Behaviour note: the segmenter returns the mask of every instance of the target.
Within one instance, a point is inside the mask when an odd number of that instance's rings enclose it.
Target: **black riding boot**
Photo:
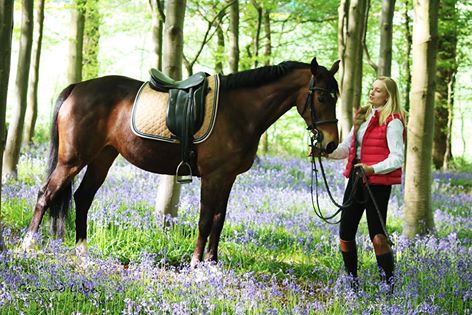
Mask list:
[[[358,260],[357,253],[357,249],[355,241],[348,241],[340,240],[341,251],[346,272],[353,278],[350,284],[352,289],[357,290],[358,288],[358,283],[357,264]]]
[[[394,260],[393,252],[389,252],[384,254],[376,256],[378,266],[383,270],[382,275],[382,280],[386,282],[387,284],[392,285],[393,285]]]
[[[393,275],[394,269],[394,258],[393,253],[385,235],[381,234],[376,234],[373,239],[373,244],[376,255],[377,264],[378,264],[381,275],[381,279],[388,284],[390,288],[389,293],[393,293],[394,279]]]

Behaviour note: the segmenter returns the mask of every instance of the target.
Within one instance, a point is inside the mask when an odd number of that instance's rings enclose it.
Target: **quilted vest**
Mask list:
[[[379,126],[379,111],[377,111],[370,121],[363,138],[360,159],[361,163],[369,165],[373,165],[386,159],[390,153],[388,146],[386,134],[388,125],[393,118],[401,119],[400,115],[396,114],[390,115],[387,119],[384,125]],[[386,174],[374,174],[368,177],[368,183],[375,185],[388,185],[401,184],[402,176],[402,169],[400,168]],[[351,144],[349,152],[348,161],[344,172],[344,176],[349,177],[353,166],[353,161],[356,156],[356,130],[354,130]]]

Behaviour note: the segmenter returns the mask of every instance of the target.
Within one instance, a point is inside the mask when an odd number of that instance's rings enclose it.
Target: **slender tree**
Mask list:
[[[339,56],[341,60],[340,82],[341,98],[341,135],[343,136],[348,134],[352,126],[353,112],[353,108],[358,108],[360,104],[361,91],[362,87],[362,50],[361,39],[363,38],[367,5],[367,0],[342,0],[340,4],[339,11],[338,41],[339,49]]]
[[[393,19],[395,7],[395,0],[383,0],[382,3],[382,9],[380,21],[380,42],[379,59],[377,71],[377,75],[382,76],[391,76],[392,50],[393,23]]]
[[[182,78],[183,42],[183,32],[186,4],[186,0],[169,0],[166,5],[164,35],[163,72],[172,78],[178,80]],[[160,175],[160,180],[156,202],[156,217],[160,214],[169,215],[176,218],[178,211],[178,203],[180,196],[180,185],[176,183],[175,176],[165,175]]]
[[[227,0],[230,5],[230,15],[228,35],[229,37],[229,59],[228,57],[230,72],[233,73],[238,72],[239,64],[239,4],[239,0]]]
[[[71,17],[69,39],[69,48],[68,61],[67,78],[69,84],[78,82],[82,81],[83,46],[84,36],[85,19],[84,14],[86,0],[73,0],[72,6],[70,10]]]
[[[100,29],[101,17],[98,6],[98,0],[87,0],[84,7],[84,19],[83,50],[83,67],[82,72],[83,80],[94,78],[98,76],[99,68],[98,54],[99,54]]]
[[[405,90],[403,100],[404,98],[405,109],[409,112],[410,104],[411,77],[411,70],[410,64],[411,60],[410,55],[411,57],[412,37],[410,27],[410,19],[409,12],[411,3],[407,0],[403,0],[403,12],[404,26],[404,30],[403,30],[406,42],[405,49],[405,55],[403,67],[406,78],[405,81]]]
[[[17,71],[15,86],[16,103],[14,109],[8,132],[5,150],[3,157],[4,171],[5,176],[17,178],[17,165],[19,158],[22,139],[24,126],[24,121],[26,109],[29,72],[31,60],[33,25],[33,0],[22,0],[22,8],[21,31],[20,44]]]
[[[0,46],[0,154],[3,154],[6,134],[5,123],[7,96],[9,77],[10,69],[11,49],[13,22],[13,1],[9,0],[0,0],[0,43],[2,43]],[[3,229],[1,205],[2,172],[2,163],[0,160],[0,251],[5,251],[5,244],[3,238]]]
[[[413,42],[412,50],[413,56],[412,68],[413,72],[412,81],[412,90],[410,115],[408,125],[407,161],[406,159],[404,207],[406,222],[404,232],[407,237],[413,237],[418,234],[425,234],[434,230],[434,224],[432,210],[431,181],[432,183],[431,167],[434,113],[434,100],[436,65],[436,56],[438,36],[438,0],[415,0],[414,5]]]
[[[153,51],[156,57],[156,61],[155,66],[157,69],[162,70],[162,57],[163,35],[163,28],[165,20],[164,7],[164,0],[149,0],[149,4],[151,9],[152,19],[152,31],[153,47]]]
[[[454,98],[454,84],[458,66],[456,62],[457,56],[458,30],[457,23],[458,18],[456,6],[457,0],[444,0],[439,3],[438,40],[437,71],[436,70],[437,81],[435,99],[434,115],[435,119],[433,149],[433,164],[436,169],[444,168],[447,160],[451,158],[450,150],[448,150],[450,143],[450,136],[449,128],[452,121],[452,117]]]
[[[271,55],[272,50],[271,33],[270,9],[264,9],[263,12],[264,37],[264,47],[263,60],[265,66],[270,65]],[[261,138],[260,148],[263,154],[267,154],[269,150],[269,135],[267,129],[263,134]]]
[[[23,145],[27,145],[31,143],[34,134],[38,108],[38,95],[39,73],[42,44],[44,19],[44,8],[45,0],[38,0],[36,4],[36,15],[34,31],[32,61],[31,68],[30,81],[28,93],[28,102],[25,115],[25,124],[23,136]]]
[[[224,14],[224,11],[221,11],[218,17],[218,19],[216,25],[217,44],[214,52],[215,68],[215,73],[222,74],[223,74],[223,63],[224,59],[225,43],[225,39],[223,30],[222,26]]]

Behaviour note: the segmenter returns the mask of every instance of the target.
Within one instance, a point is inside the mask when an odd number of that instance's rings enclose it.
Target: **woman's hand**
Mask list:
[[[370,175],[374,174],[374,168],[372,166],[362,163],[357,163],[359,164],[355,164],[354,167],[362,167],[366,175],[366,176],[370,176]]]

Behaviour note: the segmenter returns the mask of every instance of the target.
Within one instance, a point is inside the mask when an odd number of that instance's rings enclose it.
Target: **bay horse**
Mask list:
[[[335,107],[338,93],[338,86],[334,76],[339,66],[339,61],[335,62],[329,70],[320,66],[314,57],[311,64],[289,61],[273,66],[267,66],[221,77],[220,101],[213,133],[203,142],[195,145],[194,175],[201,177],[201,204],[196,245],[190,264],[195,267],[203,258],[207,242],[205,260],[216,262],[218,245],[225,218],[229,195],[236,176],[248,170],[253,164],[261,135],[279,118],[291,108],[295,106],[311,131],[316,134],[321,149],[330,154],[338,145],[338,133]],[[24,249],[31,249],[45,211],[49,208],[58,237],[64,237],[65,212],[72,198],[72,180],[86,166],[86,171],[80,185],[73,195],[76,207],[76,246],[86,248],[87,214],[95,194],[104,181],[115,158],[120,154],[129,162],[142,169],[154,173],[174,175],[181,158],[181,145],[141,138],[133,133],[130,126],[130,118],[135,97],[143,82],[123,76],[106,76],[70,85],[62,91],[57,100],[52,123],[48,175],[46,184],[40,189],[31,222],[22,244]]]

